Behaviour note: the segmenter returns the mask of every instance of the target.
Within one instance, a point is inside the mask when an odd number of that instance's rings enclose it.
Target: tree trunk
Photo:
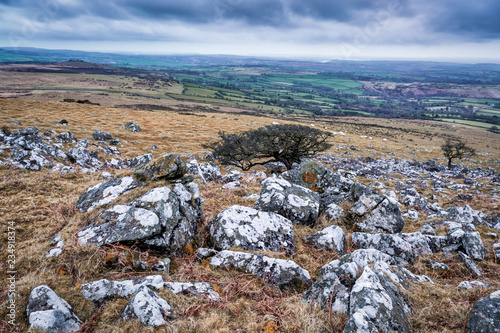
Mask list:
[[[448,158],[448,169],[451,169],[452,165],[452,158]]]

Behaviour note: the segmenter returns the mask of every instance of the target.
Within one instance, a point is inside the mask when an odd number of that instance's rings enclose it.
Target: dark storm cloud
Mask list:
[[[84,38],[85,34],[81,29],[98,23],[103,24],[108,20],[121,21],[123,25],[114,25],[107,30],[107,36],[114,34],[116,39],[125,39],[132,34],[143,34],[146,39],[148,30],[153,31],[159,27],[182,26],[186,29],[208,31],[213,28],[214,33],[225,33],[217,30],[219,26],[235,27],[233,32],[240,31],[250,32],[260,29],[266,29],[267,38],[273,38],[287,29],[299,30],[303,28],[312,33],[301,36],[303,43],[322,38],[324,24],[336,25],[345,30],[335,31],[338,35],[349,35],[353,29],[366,27],[367,22],[375,21],[378,14],[398,8],[391,13],[393,19],[405,20],[408,28],[400,30],[401,22],[396,23],[385,31],[387,35],[401,43],[423,43],[424,38],[440,43],[436,38],[460,40],[494,40],[500,38],[500,1],[496,0],[421,0],[417,1],[403,0],[191,0],[6,0],[0,0],[0,34],[18,28],[9,21],[14,16],[29,20],[43,12],[47,13],[49,23],[43,33],[47,39],[53,34],[54,38],[61,33],[56,29],[67,29],[69,33]],[[80,31],[70,31],[74,25]],[[88,39],[93,37],[89,32]]]

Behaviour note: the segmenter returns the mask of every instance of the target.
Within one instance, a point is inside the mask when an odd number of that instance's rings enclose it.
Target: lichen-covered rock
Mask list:
[[[150,153],[142,155],[140,155],[128,160],[127,162],[128,162],[129,167],[133,168],[141,166],[146,164],[152,160],[153,158],[152,154]]]
[[[112,135],[109,133],[102,130],[95,130],[92,135],[94,139],[94,140],[101,141],[105,141],[110,140],[112,139]]]
[[[168,290],[175,294],[180,294],[202,298],[207,299],[213,301],[220,301],[221,297],[213,288],[212,284],[205,282],[164,282],[163,288]]]
[[[389,278],[383,274],[379,274],[369,267],[365,267],[363,272],[352,288],[350,300],[350,308],[349,312],[350,318],[345,327],[343,332],[388,332],[392,331],[399,332],[410,332],[410,328],[407,315],[411,313],[411,309],[407,301],[403,295]]]
[[[73,312],[72,308],[66,301],[62,299],[51,289],[46,285],[42,285],[33,289],[30,295],[27,308],[27,314],[30,325],[33,329],[37,328],[49,333],[68,332],[75,332],[80,329],[81,321]]]
[[[355,248],[368,249],[376,249],[393,257],[397,262],[413,264],[415,257],[412,245],[397,234],[372,234],[356,232],[352,234],[352,243]]]
[[[471,223],[476,225],[487,224],[487,216],[483,213],[479,211],[472,209],[468,204],[463,207],[459,207],[455,206],[451,207],[446,210],[446,217],[447,219],[459,222],[464,222]]]
[[[126,297],[136,293],[141,286],[147,286],[151,288],[159,289],[163,287],[164,281],[162,275],[156,275],[152,276],[147,276],[131,280],[115,281],[104,279],[84,284],[80,288],[81,293],[85,298],[95,302],[115,297]]]
[[[54,139],[57,141],[63,142],[66,143],[77,143],[78,141],[78,139],[72,134],[68,130],[68,132],[61,133],[57,135]]]
[[[463,235],[462,241],[462,245],[464,249],[466,254],[470,257],[475,260],[484,260],[485,254],[486,256],[487,251],[482,242],[479,232],[474,232],[472,233],[467,233]]]
[[[210,264],[214,267],[231,268],[255,275],[270,284],[282,290],[295,289],[301,289],[310,286],[312,282],[309,273],[294,262],[289,260],[271,258],[266,256],[248,253],[223,250],[210,259]]]
[[[321,277],[330,273],[335,273],[339,278],[342,284],[349,289],[351,288],[362,269],[368,265],[372,264],[379,261],[386,262],[390,264],[395,263],[392,257],[375,249],[360,249],[344,255],[338,259],[332,261],[321,268],[318,275]]]
[[[387,197],[361,184],[356,183],[353,187],[352,192],[352,197],[355,203],[349,211],[350,217],[353,221],[355,229],[362,232],[377,233],[398,233],[404,228],[404,221],[399,208],[397,204]]]
[[[313,225],[317,220],[319,213],[320,197],[316,192],[300,186],[291,183],[283,179],[275,178],[268,178],[262,183],[262,187],[258,198],[253,207],[258,210],[277,213],[287,218],[293,222],[298,224]]]
[[[306,237],[306,241],[314,246],[315,248],[328,250],[329,251],[333,251],[339,254],[344,254],[345,251],[346,241],[345,235],[341,227],[334,225],[327,227],[320,231],[314,234],[309,235]]]
[[[479,277],[481,277],[483,273],[482,269],[468,256],[464,253],[460,251],[458,251],[459,255],[461,259],[469,270],[474,274]]]
[[[328,219],[333,221],[338,219],[341,218],[344,213],[344,212],[343,208],[337,205],[337,204],[333,202],[327,206],[326,207],[325,212]]]
[[[129,302],[122,314],[122,319],[126,320],[130,319],[137,318],[145,325],[152,326],[159,326],[167,324],[166,318],[171,315],[171,308],[167,301],[161,298],[146,286],[141,286]]]
[[[98,206],[109,204],[119,196],[141,185],[134,177],[124,177],[122,178],[113,179],[100,183],[89,188],[79,198],[75,206],[82,212],[89,212]]]
[[[209,224],[209,239],[216,250],[226,250],[233,246],[237,246],[247,250],[283,251],[290,255],[294,253],[295,249],[293,226],[292,222],[284,217],[275,213],[269,212],[262,212],[249,207],[237,206],[231,206],[218,214]]]
[[[187,168],[185,163],[178,154],[174,153],[167,153],[147,163],[138,167],[134,170],[136,177],[141,180],[174,180],[179,179],[187,173]]]
[[[350,296],[349,291],[340,281],[338,277],[335,273],[328,273],[328,274],[321,276],[307,291],[303,293],[303,301],[312,304],[317,304],[326,311],[329,311],[343,313],[348,313],[349,309],[349,300]]]
[[[122,205],[116,205],[100,214],[97,221],[78,233],[78,242],[81,244],[90,244],[101,245],[119,242],[133,241],[147,239],[160,233],[162,229],[161,222],[156,214],[145,209]]]
[[[435,271],[439,272],[448,271],[449,269],[449,268],[446,264],[442,263],[439,263],[432,260],[427,260],[426,263],[428,267]]]
[[[70,162],[78,165],[84,168],[89,168],[93,167],[100,168],[102,164],[97,157],[97,151],[89,152],[86,148],[80,147],[72,148],[67,152],[67,156]]]
[[[219,167],[212,163],[211,162],[207,163],[198,163],[195,159],[191,159],[193,160],[188,161],[187,165],[188,173],[197,176],[201,178],[203,182],[210,181],[218,181],[222,176],[221,172]]]
[[[498,290],[482,298],[474,305],[469,317],[467,325],[467,333],[500,333],[500,290]]]

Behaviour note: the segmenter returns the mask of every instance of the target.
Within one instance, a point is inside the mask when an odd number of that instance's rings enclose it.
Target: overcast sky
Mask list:
[[[302,56],[328,59],[426,58],[447,60],[454,58],[500,62],[500,0],[232,0],[0,0],[0,46],[27,47],[113,52],[184,54],[188,53],[284,56],[293,57]]]

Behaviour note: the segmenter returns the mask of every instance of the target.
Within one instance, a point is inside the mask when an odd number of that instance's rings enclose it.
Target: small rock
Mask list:
[[[344,212],[343,208],[334,203],[330,203],[326,208],[325,212],[328,219],[332,221],[336,220],[340,218],[341,218],[344,213]]]
[[[240,182],[238,181],[232,181],[234,182],[230,182],[222,186],[222,189],[232,189],[241,188],[242,186]]]
[[[66,301],[62,299],[51,289],[46,285],[42,285],[33,289],[30,295],[27,308],[27,314],[29,322],[32,328],[37,328],[49,333],[68,332],[75,332],[79,330],[82,322],[80,320],[73,312],[72,308]]]
[[[328,250],[340,254],[344,254],[345,252],[346,240],[345,235],[342,229],[339,226],[333,225],[327,227],[320,231],[314,234],[309,235],[306,237],[306,241],[314,246],[315,248]]]
[[[146,286],[141,286],[129,302],[122,314],[122,319],[126,320],[134,318],[139,318],[144,325],[153,326],[159,326],[164,325],[168,322],[164,319],[171,315],[171,308],[167,301],[161,298]]]
[[[462,241],[462,245],[465,250],[465,253],[470,257],[475,260],[483,260],[487,252],[487,251],[482,242],[479,232],[475,232],[471,233],[467,233],[463,235]]]
[[[488,288],[492,286],[490,283],[486,283],[481,281],[462,281],[458,286],[458,288],[470,289],[475,288]]]
[[[125,128],[130,131],[133,132],[140,132],[141,130],[140,126],[132,122],[128,122],[125,124]]]
[[[186,165],[179,155],[175,153],[167,153],[145,164],[135,168],[134,172],[137,178],[141,180],[172,180],[179,179],[187,173],[187,169]]]
[[[94,140],[101,141],[108,141],[112,139],[113,139],[110,133],[106,132],[102,130],[95,130],[93,134],[92,135],[94,139]]]
[[[444,271],[448,271],[449,269],[449,267],[445,264],[436,262],[431,260],[427,260],[426,263],[428,267],[434,270],[439,272]]]
[[[303,293],[303,301],[312,304],[319,304],[324,311],[329,311],[341,313],[348,313],[350,295],[349,291],[340,281],[338,277],[335,273],[328,273],[317,280],[307,291]]]

